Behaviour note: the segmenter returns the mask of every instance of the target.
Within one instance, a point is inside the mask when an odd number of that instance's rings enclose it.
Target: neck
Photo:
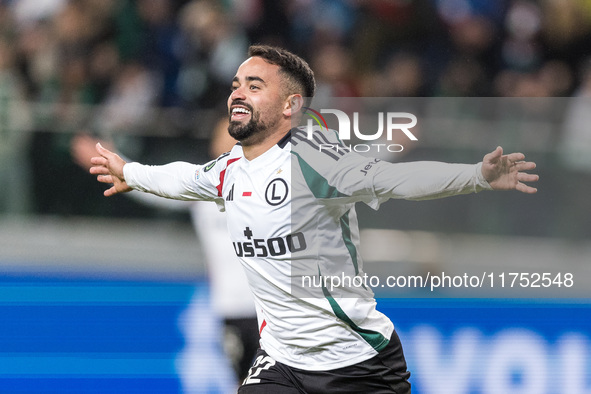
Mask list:
[[[263,154],[270,149],[280,141],[287,133],[291,129],[285,128],[278,129],[265,137],[262,141],[254,143],[249,143],[249,141],[242,141],[242,147],[245,158],[250,161],[254,159]]]
[[[246,159],[250,161],[255,159],[270,149],[280,141],[290,129],[288,129],[281,132],[274,133],[259,143],[251,145],[247,143],[242,142],[242,150]]]

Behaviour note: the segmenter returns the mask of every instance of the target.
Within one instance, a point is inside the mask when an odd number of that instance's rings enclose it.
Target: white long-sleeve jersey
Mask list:
[[[392,322],[377,310],[372,290],[366,286],[351,285],[333,287],[322,281],[323,277],[363,277],[363,263],[359,253],[359,235],[354,207],[356,202],[364,202],[376,210],[382,202],[392,198],[417,199],[436,198],[479,191],[490,187],[482,175],[481,165],[451,164],[435,162],[390,163],[362,156],[342,146],[335,132],[316,133],[310,141],[303,130],[292,129],[279,143],[254,160],[247,160],[239,143],[228,153],[205,165],[195,165],[179,162],[161,166],[146,166],[131,162],[124,166],[125,180],[130,187],[170,198],[190,200],[213,200],[226,212],[229,231],[235,252],[242,263],[254,296],[261,333],[261,347],[274,359],[290,366],[307,370],[330,370],[362,362],[374,356],[386,346],[394,328]],[[322,149],[323,145],[334,147],[329,150]],[[317,281],[306,280],[314,276]]]

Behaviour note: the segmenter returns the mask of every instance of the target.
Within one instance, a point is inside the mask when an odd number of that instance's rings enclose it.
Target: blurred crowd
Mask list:
[[[127,136],[136,130],[145,137],[146,127],[159,121],[153,108],[166,110],[165,122],[188,131],[205,123],[187,114],[210,110],[222,115],[232,77],[252,42],[284,46],[307,59],[316,73],[319,96],[412,97],[451,96],[524,97],[566,97],[591,95],[591,2],[587,0],[0,0],[0,181],[9,177],[24,179],[30,176],[35,200],[29,208],[38,213],[67,213],[80,204],[80,196],[68,200],[69,185],[58,182],[55,173],[63,174],[94,195],[98,189],[87,182],[87,174],[71,170],[70,139],[82,128],[91,133],[112,134],[124,130]],[[150,143],[134,140],[136,158],[149,157]],[[26,204],[16,186],[12,197],[0,197],[11,200],[12,207]],[[29,128],[30,134],[9,132]],[[13,152],[28,152],[24,159]],[[14,166],[20,159],[19,169],[15,175]],[[83,207],[75,214],[88,212]]]
[[[17,95],[46,102],[111,103],[114,111],[123,104],[137,117],[144,102],[166,107],[176,106],[199,108],[215,106],[226,97],[228,84],[250,43],[269,43],[284,46],[304,56],[314,67],[323,91],[338,95],[389,96],[565,96],[573,94],[584,79],[591,52],[591,2],[583,0],[198,0],[0,0],[0,68],[2,75],[2,90],[10,89]]]

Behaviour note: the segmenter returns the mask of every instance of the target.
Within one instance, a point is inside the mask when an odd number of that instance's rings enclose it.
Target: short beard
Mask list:
[[[239,141],[243,141],[250,138],[260,130],[260,124],[253,118],[251,118],[248,123],[244,124],[237,122],[230,121],[228,128],[229,135],[235,139]]]
[[[231,136],[238,141],[240,141],[244,146],[256,144],[261,141],[267,136],[270,126],[270,125],[261,121],[259,116],[255,115],[245,125],[238,122],[229,121],[228,131]],[[275,124],[275,122],[271,122],[271,126]]]

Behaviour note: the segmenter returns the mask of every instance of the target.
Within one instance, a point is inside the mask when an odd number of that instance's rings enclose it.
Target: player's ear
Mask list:
[[[301,112],[303,105],[304,100],[301,94],[293,94],[288,96],[285,102],[284,107],[283,114],[287,117],[295,116],[297,114]]]

